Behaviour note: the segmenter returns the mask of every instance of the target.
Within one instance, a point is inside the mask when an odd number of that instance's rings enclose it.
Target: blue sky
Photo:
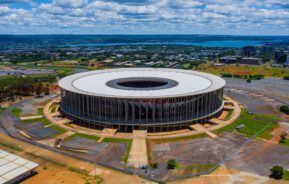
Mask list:
[[[219,34],[242,35],[289,35],[289,0],[0,0],[0,34]]]

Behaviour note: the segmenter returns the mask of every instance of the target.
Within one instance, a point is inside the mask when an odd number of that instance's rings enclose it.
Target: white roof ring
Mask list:
[[[60,87],[68,91],[83,94],[102,97],[121,98],[158,98],[188,96],[214,91],[225,86],[225,80],[217,76],[201,72],[186,70],[159,68],[120,68],[118,69],[112,69],[98,70],[80,73],[68,76],[60,80],[59,83]]]

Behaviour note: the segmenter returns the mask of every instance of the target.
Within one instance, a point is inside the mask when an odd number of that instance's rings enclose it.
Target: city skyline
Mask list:
[[[285,2],[280,0],[267,0],[263,1],[253,0],[240,0],[236,1],[228,0],[219,0],[191,1],[179,0],[175,1],[167,0],[155,1],[151,0],[129,1],[112,0],[108,1],[98,0],[96,1],[88,0],[0,0],[0,34],[102,34],[106,35],[115,34],[197,34],[220,35],[289,35],[289,2]]]

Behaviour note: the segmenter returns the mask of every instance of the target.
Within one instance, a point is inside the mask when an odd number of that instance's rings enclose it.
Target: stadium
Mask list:
[[[115,128],[119,131],[130,132],[135,129],[148,130],[149,132],[170,131],[188,128],[189,125],[196,123],[204,123],[209,119],[220,115],[224,106],[223,95],[223,89],[226,83],[222,78],[210,74],[193,71],[174,69],[146,68],[124,68],[120,69],[110,69],[93,71],[75,74],[65,77],[58,82],[61,89],[61,95],[60,110],[65,116],[74,120],[74,122],[82,126],[98,129],[109,128]]]

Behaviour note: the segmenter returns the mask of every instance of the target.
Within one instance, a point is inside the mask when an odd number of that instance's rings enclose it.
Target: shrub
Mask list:
[[[227,77],[231,78],[232,76],[232,74],[230,73],[222,73],[221,76],[223,77]]]
[[[275,179],[281,179],[283,175],[284,171],[284,169],[280,166],[274,166],[270,169],[271,173],[270,177],[274,178]]]
[[[288,115],[289,115],[289,107],[287,105],[284,105],[280,106],[279,110],[284,113]]]
[[[167,169],[175,169],[177,165],[177,164],[176,160],[172,159],[170,159],[167,164]]]
[[[151,164],[151,168],[155,168],[154,169],[158,168],[158,163],[156,162]]]
[[[287,139],[286,140],[286,136],[289,135],[285,132],[283,132],[280,136],[280,141],[278,142],[283,143],[285,143]]]
[[[289,76],[285,76],[284,79],[285,80],[289,80]]]
[[[260,74],[255,74],[257,75],[252,75],[252,77],[251,78],[256,80],[260,80],[264,78],[264,75]]]

